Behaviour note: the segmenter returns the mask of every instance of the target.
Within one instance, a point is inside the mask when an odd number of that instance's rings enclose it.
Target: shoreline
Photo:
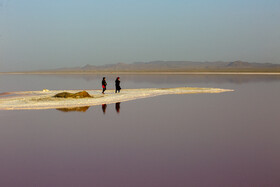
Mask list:
[[[39,72],[0,72],[0,75],[91,75],[112,74],[112,75],[116,74],[125,75],[280,75],[280,72],[113,72],[109,71],[95,72],[41,72],[37,71]]]

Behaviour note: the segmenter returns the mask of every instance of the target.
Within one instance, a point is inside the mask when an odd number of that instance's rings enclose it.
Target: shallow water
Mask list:
[[[227,75],[223,76],[177,75],[123,75],[121,79],[122,88],[156,88],[189,86],[194,87],[215,87],[236,90],[232,92],[209,94],[167,95],[108,105],[98,106],[62,109],[22,111],[0,111],[1,122],[0,129],[0,186],[140,186],[164,186],[280,186],[279,176],[280,170],[279,106],[280,76]],[[49,89],[99,89],[102,75],[85,76],[77,75],[69,76],[39,75],[0,75],[0,92],[23,91]],[[109,90],[113,88],[114,76],[107,76]]]

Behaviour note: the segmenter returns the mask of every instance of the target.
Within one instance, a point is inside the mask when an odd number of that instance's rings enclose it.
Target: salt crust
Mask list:
[[[211,88],[202,88],[182,87],[177,88],[157,88],[135,89],[125,89],[121,90],[121,93],[115,93],[114,90],[106,90],[105,94],[101,94],[101,90],[85,90],[94,98],[82,98],[78,99],[68,98],[54,98],[53,96],[58,93],[62,92],[66,92],[75,93],[84,90],[49,90],[45,89],[41,91],[30,91],[10,92],[4,95],[6,97],[0,97],[0,110],[10,110],[43,109],[63,108],[72,107],[91,106],[95,105],[108,104],[133,100],[144,98],[152,97],[161,95],[176,94],[185,94],[208,93],[219,93],[223,92],[234,91],[229,89]]]

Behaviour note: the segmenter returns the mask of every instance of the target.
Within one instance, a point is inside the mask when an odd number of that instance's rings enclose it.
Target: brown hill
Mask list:
[[[44,72],[276,72],[280,72],[280,64],[262,63],[251,63],[242,61],[226,62],[219,61],[213,62],[204,62],[182,61],[153,61],[149,62],[137,62],[130,64],[122,63],[102,65],[92,65],[88,64],[82,67],[68,68],[63,68],[51,70],[47,70]],[[41,71],[39,72],[43,72],[45,71]]]

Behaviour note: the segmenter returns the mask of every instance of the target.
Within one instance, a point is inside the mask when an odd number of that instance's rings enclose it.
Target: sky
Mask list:
[[[280,64],[280,0],[140,0],[39,0],[0,0],[0,72],[7,71],[50,69],[65,67],[79,67],[87,64],[96,65],[120,63],[147,62],[156,60],[179,61],[232,61],[241,60],[251,62],[267,62]]]

